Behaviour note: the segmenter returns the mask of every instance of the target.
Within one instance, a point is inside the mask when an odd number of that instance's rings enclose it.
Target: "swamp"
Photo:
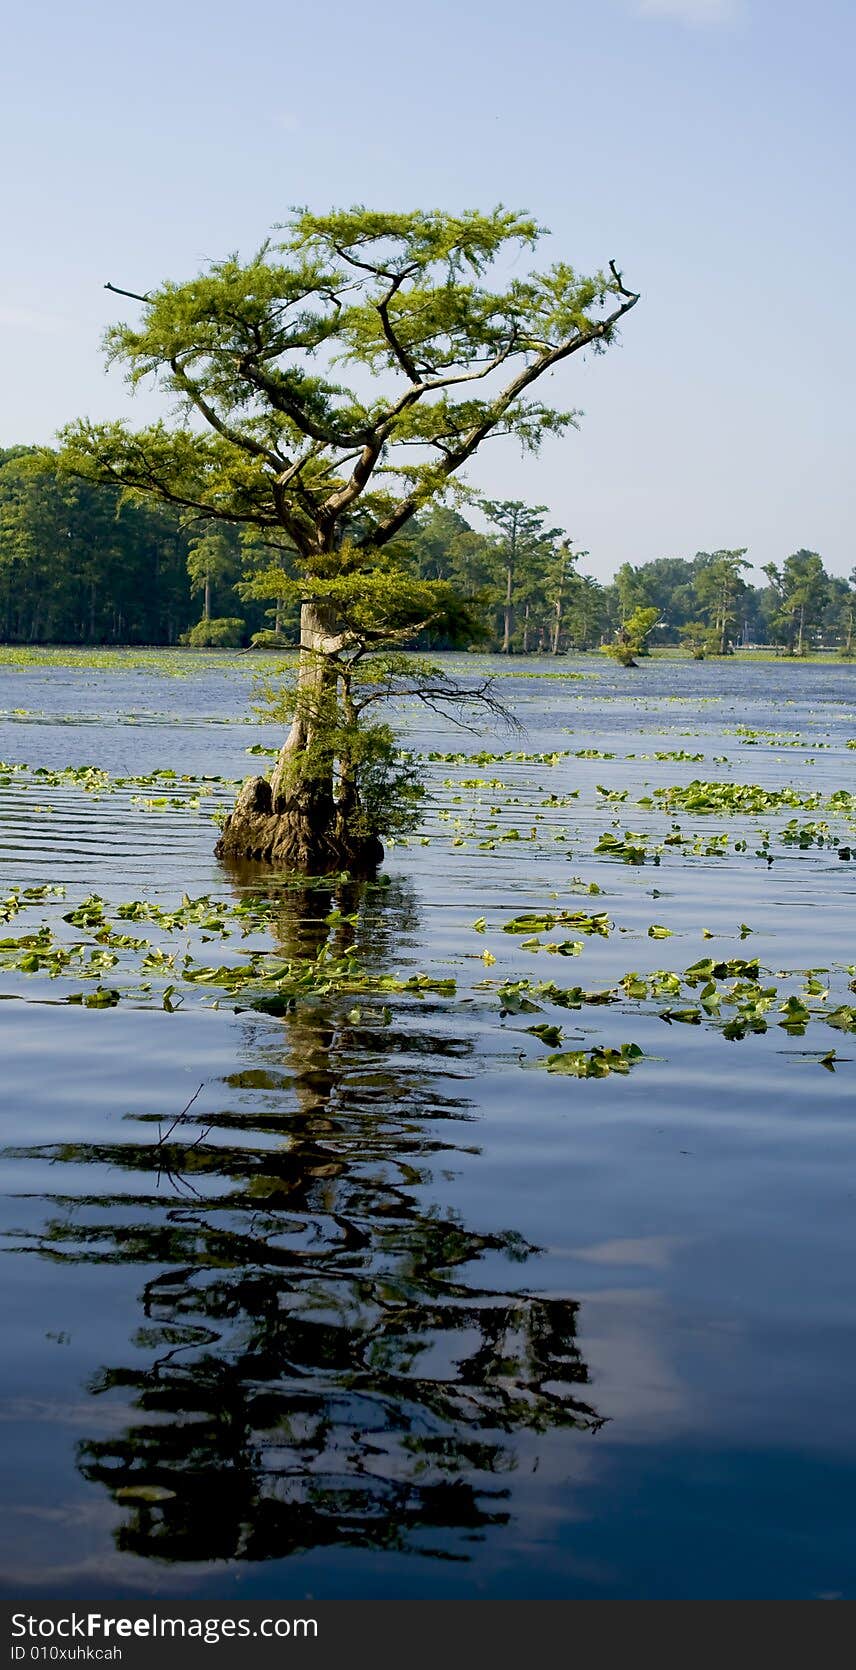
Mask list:
[[[0,1561],[4,1593],[144,1597],[354,1597],[815,1598],[854,1594],[856,1303],[853,1292],[856,1029],[856,666],[838,660],[650,659],[631,672],[602,657],[437,657],[452,675],[490,677],[521,727],[467,729],[402,698],[394,722],[429,783],[419,828],[391,842],[376,878],[309,877],[213,854],[240,781],[273,765],[281,730],[253,713],[252,686],[272,657],[228,652],[7,650],[0,652],[0,991],[3,1077],[2,1176],[4,1482]]]

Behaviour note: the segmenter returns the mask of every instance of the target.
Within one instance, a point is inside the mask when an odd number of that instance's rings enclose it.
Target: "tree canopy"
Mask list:
[[[131,386],[149,378],[180,403],[185,422],[175,429],[160,423],[132,433],[125,424],[73,423],[63,435],[66,466],[86,477],[161,498],[191,517],[225,521],[261,533],[272,555],[267,571],[258,565],[254,595],[283,596],[283,575],[305,597],[336,599],[347,618],[374,585],[382,613],[391,607],[396,556],[376,561],[416,512],[447,490],[487,436],[512,435],[530,450],[575,422],[575,412],[546,405],[531,391],[542,374],[581,349],[602,350],[613,338],[618,321],[637,301],[616,270],[581,279],[564,262],[491,288],[486,275],[512,253],[536,246],[544,231],[531,218],[499,208],[489,214],[381,214],[359,208],[322,216],[300,210],[248,262],[232,255],[186,283],[168,282],[149,292],[120,291],[143,304],[141,323],[115,325],[107,334],[108,357],[124,366]],[[398,613],[413,621],[447,606],[449,599],[409,588]]]

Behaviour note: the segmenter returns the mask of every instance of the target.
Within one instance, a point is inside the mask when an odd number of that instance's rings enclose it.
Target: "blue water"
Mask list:
[[[456,995],[399,993],[379,1001],[329,1000],[280,1019],[189,1000],[173,1014],[140,998],[100,1011],[65,1003],[74,982],[0,969],[2,1337],[0,1589],[13,1595],[690,1597],[854,1597],[856,1037],[817,1023],[796,1037],[778,1027],[730,1043],[715,1025],[665,1024],[651,1003],[503,1015],[493,982],[523,977],[600,990],[630,971],[682,970],[701,957],[757,956],[772,979],[798,990],[803,969],[829,969],[830,1003],[846,1001],[853,976],[856,869],[832,844],[801,850],[776,843],[789,812],[728,822],[636,806],[656,786],[714,778],[823,792],[855,787],[856,671],[852,666],[656,662],[626,673],[590,657],[558,664],[520,663],[501,688],[525,730],[473,737],[413,708],[400,717],[420,752],[599,750],[614,759],[433,764],[425,837],[387,852],[385,887],[282,894],[273,937],[286,954],[323,943],[332,905],[356,914],[362,955],[380,972],[457,979]],[[120,776],[165,768],[239,779],[257,765],[245,749],[276,734],[246,715],[251,671],[212,656],[182,680],[147,670],[0,669],[0,759],[54,768],[91,761]],[[96,891],[111,900],[239,895],[250,882],[215,861],[211,804],[228,804],[226,786],[195,809],[147,810],[130,789],[103,796],[15,779],[0,789],[0,886],[64,883],[68,897],[1,930],[16,934]],[[607,911],[614,927],[572,959],[525,949],[503,922],[549,906]],[[628,1076],[578,1080],[539,1069],[546,1048],[525,1027],[559,1019],[569,1048],[635,1041],[647,1056]],[[702,836],[728,831],[725,857],[667,849],[659,865],[629,866],[592,853],[604,830],[634,830],[660,839],[674,821]],[[706,755],[702,763],[641,757],[678,749]],[[770,830],[773,864],[755,855],[759,827]],[[166,1143],[158,1139],[197,1091],[191,1110]],[[603,888],[596,899],[571,890],[573,877]]]

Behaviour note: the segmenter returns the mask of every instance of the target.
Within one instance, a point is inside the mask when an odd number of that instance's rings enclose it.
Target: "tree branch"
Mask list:
[[[617,323],[639,301],[639,295],[624,288],[622,283],[621,292],[627,299],[607,317],[583,332],[578,332],[528,363],[504,388],[482,419],[469,430],[461,444],[441,470],[441,479],[446,480],[469,459],[483,440],[500,422],[515,400],[545,371],[589,345],[607,336]],[[417,489],[402,499],[389,515],[361,544],[383,545],[407,522],[424,501],[425,494]]]
[[[103,287],[107,290],[120,295],[131,298],[146,304],[150,303],[151,299],[149,295],[136,293],[117,287],[108,281]]]
[[[303,407],[296,401],[289,398],[278,381],[263,372],[253,357],[245,354],[239,361],[239,370],[255,388],[264,392],[273,407],[291,420],[300,432],[323,445],[345,450],[366,443],[372,431],[363,429],[352,433],[339,433],[308,417]]]
[[[387,701],[396,696],[418,699],[431,710],[440,713],[459,728],[471,731],[478,728],[448,710],[452,708],[484,710],[493,718],[500,720],[510,732],[519,732],[524,728],[519,720],[494,693],[495,680],[487,677],[472,689],[441,678],[431,682],[408,680],[404,673],[391,675],[377,691],[355,699],[355,706],[358,712],[378,701]]]
[[[180,507],[197,511],[206,520],[218,520],[233,524],[249,524],[255,526],[277,527],[281,525],[275,516],[264,517],[258,512],[243,513],[238,511],[224,511],[209,504],[176,491],[160,480],[148,462],[144,452],[138,448],[142,461],[135,472],[132,465],[123,473],[107,461],[102,462],[100,466],[108,480],[114,485],[133,491],[153,491],[161,498]]]
[[[290,461],[277,451],[267,448],[252,437],[235,429],[223,420],[201,393],[198,387],[187,374],[177,357],[173,356],[168,362],[180,389],[203,416],[213,429],[237,448],[262,459],[278,472],[288,469]]]
[[[405,273],[403,272],[391,282],[389,289],[377,305],[377,311],[381,320],[384,335],[398,363],[413,384],[419,384],[422,380],[412,360],[395,334],[389,321],[388,310],[389,303],[404,281]]]
[[[624,286],[622,274],[616,265],[615,261],[611,259],[609,262],[609,268],[615,282],[618,292],[626,298],[632,299],[632,302],[638,301],[640,293],[636,293]]]

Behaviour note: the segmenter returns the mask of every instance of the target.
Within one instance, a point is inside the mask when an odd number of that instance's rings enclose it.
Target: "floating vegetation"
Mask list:
[[[443,787],[457,787],[469,789],[489,788],[495,790],[502,790],[507,787],[501,779],[469,778],[455,779],[449,778],[443,781]]]
[[[283,958],[281,954],[264,947],[241,961],[215,964],[200,963],[188,949],[165,947],[113,927],[112,922],[149,922],[167,936],[197,931],[201,941],[270,933],[272,919],[281,907],[275,896],[244,895],[236,904],[206,895],[192,899],[185,894],[178,905],[167,908],[145,898],[110,904],[102,895],[90,894],[62,916],[64,924],[90,932],[91,940],[61,940],[46,922],[28,934],[0,939],[0,967],[21,973],[99,981],[95,994],[70,993],[65,1001],[91,1007],[113,1007],[122,999],[144,1000],[152,991],[165,1009],[174,1010],[181,1001],[180,988],[218,988],[247,1006],[273,1015],[291,1012],[300,999],[340,993],[403,993],[454,996],[456,980],[419,973],[405,977],[369,972],[355,943],[337,950],[327,941],[312,956]],[[7,898],[7,921],[22,908],[62,894],[62,889],[17,889]],[[335,911],[323,918],[330,935],[343,926],[354,932],[360,917]],[[120,966],[128,985],[101,987],[104,974]],[[157,976],[169,982],[163,990],[158,986]],[[313,884],[300,877],[299,887]]]
[[[9,922],[23,909],[31,908],[52,898],[63,898],[65,894],[65,887],[46,885],[23,887],[13,887],[5,897],[0,899],[0,922]]]
[[[606,913],[591,914],[578,910],[556,912],[532,913],[520,915],[509,920],[503,926],[503,931],[513,935],[534,934],[551,930],[558,925],[571,926],[585,935],[597,934],[606,937],[610,933],[611,923]]]
[[[327,939],[309,956],[285,956],[266,945],[226,961],[205,962],[191,951],[185,936],[196,935],[201,942],[271,934],[286,886],[276,894],[247,893],[232,901],[205,894],[166,906],[146,897],[114,902],[92,892],[61,914],[61,922],[79,933],[69,940],[42,922],[36,929],[0,940],[0,967],[25,975],[92,984],[93,990],[68,990],[64,1001],[90,1008],[112,1008],[122,1001],[154,1003],[173,1014],[193,992],[274,1017],[291,1014],[302,1003],[332,997],[384,998],[393,994],[450,999],[457,997],[456,979],[445,975],[384,973],[370,967],[360,943],[361,911],[328,910],[321,920]],[[752,957],[707,956],[679,970],[629,971],[604,988],[525,978],[482,979],[475,989],[496,995],[502,1019],[551,1006],[562,1011],[598,1010],[615,1005],[646,1009],[667,1025],[711,1026],[732,1042],[767,1031],[772,1023],[793,1038],[819,1022],[843,1032],[856,1032],[856,1005],[832,997],[827,970],[804,970],[798,989],[789,989]],[[501,931],[518,941],[521,949],[576,957],[587,939],[608,938],[614,925],[607,913],[561,907],[518,914],[501,923]],[[562,1051],[548,1070],[588,1078],[627,1070],[637,1046]],[[4,920],[63,897],[63,888],[43,886],[12,889],[2,903]],[[552,1049],[562,1043],[562,1025],[545,1020],[526,1029]],[[645,930],[649,940],[669,940],[675,929],[656,921]],[[561,926],[582,937],[544,943],[540,936]],[[148,923],[167,943],[129,931],[127,924]],[[587,892],[599,887],[574,877],[571,886]],[[478,934],[489,931],[484,915],[471,924]],[[488,969],[497,959],[486,949],[481,958]],[[329,878],[313,885],[329,888]],[[742,923],[741,938],[752,931]]]
[[[807,762],[797,748],[742,750],[723,728],[740,720],[852,738],[853,668],[821,667],[797,707],[785,703],[801,680],[786,669],[773,698],[757,675],[733,679],[734,662],[642,671],[643,684],[688,695],[632,699],[629,678],[602,701],[563,683],[524,682],[506,685],[532,735],[474,736],[407,708],[415,748],[519,748],[522,753],[430,762],[425,832],[391,851],[377,883],[215,866],[210,811],[227,804],[233,776],[269,769],[276,732],[193,726],[196,707],[237,709],[242,670],[221,705],[212,687],[166,686],[150,705],[176,711],[182,734],[9,726],[5,744],[55,771],[3,766],[0,991],[6,1024],[5,1244],[26,1292],[30,1390],[52,1381],[48,1428],[40,1393],[22,1432],[19,1504],[31,1501],[27,1470],[56,1430],[63,1501],[105,1492],[90,1551],[128,1566],[148,1556],[194,1572],[226,1558],[280,1560],[298,1537],[328,1551],[361,1547],[477,1556],[485,1537],[520,1545],[516,1486],[542,1450],[530,1437],[561,1421],[583,1425],[597,1393],[599,1292],[635,1293],[608,1313],[614,1338],[667,1350],[693,1306],[729,1337],[727,1360],[708,1351],[708,1330],[678,1339],[682,1380],[720,1392],[746,1364],[758,1383],[739,1414],[750,1447],[770,1413],[770,1375],[752,1346],[773,1308],[790,1340],[823,1283],[847,1220],[856,1039],[856,949],[849,941],[856,844],[844,741]],[[704,812],[655,799],[654,787],[750,771],[764,808],[739,815],[718,791]],[[773,1386],[785,1454],[800,1450],[808,1408],[800,1368]],[[67,1526],[46,1521],[31,1535],[34,1571],[67,1566]],[[57,705],[95,708],[140,699],[93,689],[56,676]],[[814,1334],[833,1380],[843,1317],[836,1290]],[[6,703],[49,711],[49,698],[8,670]],[[762,1227],[766,1256],[749,1269],[745,1255],[753,1224]],[[817,1584],[843,1583],[820,1553]],[[705,707],[697,690],[725,688],[722,705]],[[817,804],[772,804],[781,787]],[[736,1270],[745,1329],[733,1330]],[[629,1387],[644,1415],[649,1386]]]
[[[821,821],[814,821],[801,824],[796,818],[789,821],[779,833],[779,838],[785,845],[794,845],[805,850],[813,845],[821,847],[834,841],[828,823]]]
[[[499,753],[483,750],[476,753],[430,751],[427,756],[428,761],[455,764],[482,765],[505,762],[524,763],[533,763],[552,767],[569,756],[570,750],[557,750],[550,752],[530,753],[516,750]]]
[[[289,669],[297,665],[297,652],[281,651],[278,663],[272,663],[270,655],[256,654],[252,651],[208,651],[189,648],[127,649],[58,647],[26,645],[1,645],[0,650],[0,667],[47,672],[67,670],[106,673],[147,673],[174,679],[192,678],[203,672],[227,673],[232,671],[276,673],[279,668]]]
[[[659,865],[664,847],[664,842],[656,843],[644,834],[627,831],[621,836],[608,832],[601,835],[594,847],[595,854],[615,858],[626,864],[639,866],[650,860],[655,865]]]
[[[738,737],[743,746],[768,745],[775,748],[827,749],[831,746],[830,742],[813,739],[809,741],[797,733],[771,730],[755,729],[742,725],[727,733]]]
[[[845,1032],[856,1031],[856,1005],[841,1003],[828,1007],[829,987],[809,976],[800,992],[785,992],[760,966],[758,958],[703,959],[680,971],[661,969],[648,974],[628,972],[608,989],[589,990],[580,986],[560,987],[553,983],[525,978],[481,981],[481,988],[494,993],[499,1003],[501,1018],[539,1012],[545,1004],[563,1009],[578,1010],[614,1005],[648,1006],[653,1014],[667,1024],[712,1025],[730,1042],[767,1031],[771,1019],[790,1036],[803,1036],[809,1024],[820,1022]],[[555,1025],[540,1023],[526,1028],[547,1043],[560,1042]]]
[[[856,814],[856,794],[841,788],[826,796],[820,791],[803,791],[790,786],[768,788],[754,784],[743,784],[725,781],[704,781],[696,779],[689,784],[653,789],[653,801],[666,810],[677,809],[698,814],[748,815],[779,811],[785,808],[812,810],[821,807],[848,816]]]
[[[833,849],[844,859],[853,850],[840,824],[856,816],[856,797],[848,788],[793,783],[768,785],[694,778],[689,783],[647,787],[637,802],[645,830],[622,827],[632,788],[596,782],[575,763],[632,759],[696,766],[706,758],[727,766],[727,756],[697,751],[691,743],[635,753],[595,744],[577,747],[430,752],[431,765],[461,767],[460,775],[433,776],[447,803],[432,807],[433,832],[416,838],[423,844],[443,833],[445,851],[477,860],[482,853],[515,854],[514,867],[562,844],[575,867],[589,856],[637,869],[700,859],[720,863],[742,853],[772,863],[776,844],[795,853]],[[6,971],[56,980],[69,1002],[108,1008],[121,1001],[159,1004],[172,1012],[195,995],[214,1003],[284,1015],[301,1002],[361,993],[368,999],[398,993],[447,999],[458,996],[455,981],[440,973],[378,973],[359,912],[323,919],[328,938],[304,957],[270,949],[283,892],[331,887],[331,878],[279,878],[270,897],[250,892],[233,898],[185,895],[176,903],[148,897],[110,902],[94,891],[73,900],[60,922],[2,940],[0,964]],[[562,1012],[640,1006],[668,1025],[709,1026],[733,1040],[778,1027],[791,1036],[820,1023],[851,1031],[854,1006],[808,977],[797,988],[762,968],[758,958],[702,959],[682,970],[662,969],[576,984],[513,978],[480,987],[501,991],[501,1019],[551,1006]],[[0,762],[0,784],[36,811],[35,798],[57,789],[77,790],[94,801],[120,792],[139,811],[222,814],[223,802],[240,780],[219,774],[182,772],[166,765],[138,775],[119,775],[96,763],[50,767]],[[568,905],[559,893],[547,907],[521,909],[474,916],[473,932],[499,935],[471,955],[487,977],[500,956],[589,957],[616,932],[610,913]],[[663,943],[689,932],[685,922],[659,910],[617,931]],[[0,901],[0,921],[11,924],[20,912],[61,899],[61,888],[13,888]],[[742,744],[819,747],[813,737],[740,725],[733,733]],[[751,832],[676,822],[675,813],[688,818],[757,818]],[[560,1025],[544,1018],[532,1032],[553,1049],[562,1042]],[[557,789],[538,795],[535,767],[558,772]],[[574,876],[562,890],[598,896],[601,884]],[[179,653],[175,677],[204,666],[203,656]],[[252,758],[274,759],[279,749],[258,741],[243,751]],[[598,836],[587,821],[598,807],[614,824]],[[211,665],[248,667],[247,658],[214,654]],[[683,738],[698,732],[646,724],[647,734],[660,729]],[[499,765],[534,769],[497,777],[490,768]],[[567,810],[569,829],[549,814]],[[207,941],[224,947],[213,957],[203,949]],[[703,940],[722,929],[695,928]],[[624,891],[639,884],[627,876]],[[347,946],[337,931],[348,928]]]
[[[39,787],[68,787],[77,788],[94,797],[127,789],[173,786],[185,786],[185,794],[172,799],[171,804],[183,806],[188,803],[189,794],[194,791],[196,796],[213,793],[216,787],[232,790],[239,786],[241,780],[214,774],[179,773],[169,768],[159,768],[149,773],[135,776],[112,775],[101,767],[91,764],[50,768],[19,763],[0,762],[0,787],[7,787],[14,783],[17,788],[25,788],[33,784]],[[168,804],[165,800],[148,802],[152,805]]]
[[[623,1043],[617,1048],[598,1046],[583,1050],[553,1053],[537,1063],[551,1073],[559,1073],[580,1078],[603,1078],[612,1073],[627,1074],[634,1065],[645,1056],[640,1047],[633,1043]]]

